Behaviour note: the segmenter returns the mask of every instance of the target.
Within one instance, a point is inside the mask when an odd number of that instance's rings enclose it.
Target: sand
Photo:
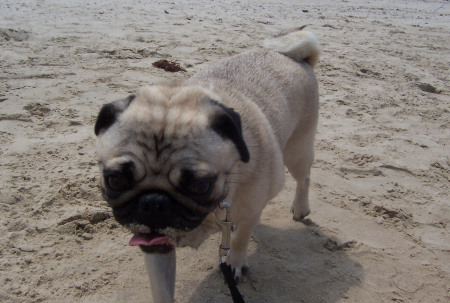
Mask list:
[[[312,213],[304,223],[293,221],[289,212],[295,185],[288,173],[285,189],[267,206],[250,244],[250,273],[239,286],[247,302],[450,302],[449,162],[450,148],[450,91],[449,84],[450,6],[447,1],[267,1],[160,1],[58,0],[12,1],[0,2],[0,210],[0,302],[150,302],[150,292],[139,248],[127,246],[130,235],[116,224],[100,194],[93,125],[101,105],[137,91],[138,87],[167,80],[184,80],[210,62],[260,46],[262,39],[286,28],[305,25],[321,40],[323,54],[316,69],[320,87],[320,118],[310,195]],[[186,248],[178,251],[176,302],[232,302],[219,270],[217,255],[219,235],[209,238],[198,250]],[[187,72],[170,73],[151,65],[161,58],[176,62]]]

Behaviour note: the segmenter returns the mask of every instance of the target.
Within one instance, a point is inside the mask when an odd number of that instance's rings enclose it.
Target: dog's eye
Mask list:
[[[191,169],[186,168],[182,170],[178,185],[179,189],[186,194],[193,196],[197,199],[206,198],[212,192],[215,183],[217,179],[217,175],[206,171]]]
[[[123,191],[128,189],[130,185],[129,181],[128,180],[124,175],[120,174],[111,174],[113,175],[105,176],[105,182],[108,188],[113,190],[116,191]]]
[[[212,186],[212,182],[208,180],[209,181],[203,180],[196,180],[198,181],[194,181],[186,186],[186,190],[190,193],[194,195],[199,196],[206,195],[210,193]]]

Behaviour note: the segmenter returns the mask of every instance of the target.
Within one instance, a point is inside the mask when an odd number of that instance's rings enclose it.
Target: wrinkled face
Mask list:
[[[154,86],[143,89],[137,97],[134,96],[105,105],[99,114],[95,129],[98,139],[97,145],[99,164],[103,176],[101,184],[103,196],[113,210],[113,214],[119,223],[130,228],[135,235],[130,242],[131,245],[139,245],[147,252],[170,250],[181,234],[191,231],[201,224],[209,213],[214,210],[227,193],[229,175],[234,164],[240,160],[247,162],[249,157],[242,135],[239,115],[214,100],[210,93],[196,87],[178,87]]]

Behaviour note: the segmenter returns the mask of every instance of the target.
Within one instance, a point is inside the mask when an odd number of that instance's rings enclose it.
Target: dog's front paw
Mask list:
[[[242,281],[243,281],[243,276],[246,275],[249,269],[249,266],[247,265],[245,265],[239,268],[234,268],[232,269],[235,281],[238,283]]]
[[[245,252],[240,252],[242,253],[232,251],[230,259],[230,262],[231,268],[233,272],[235,281],[239,282],[243,280],[243,274],[245,275],[247,272],[249,268],[247,261],[247,253]]]

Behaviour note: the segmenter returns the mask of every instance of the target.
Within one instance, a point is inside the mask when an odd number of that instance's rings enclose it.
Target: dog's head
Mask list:
[[[97,137],[97,151],[100,169],[103,176],[101,183],[103,196],[113,210],[113,214],[119,223],[130,228],[135,235],[130,242],[131,245],[140,245],[143,250],[149,252],[162,252],[170,250],[180,237],[200,226],[205,219],[218,205],[227,194],[230,171],[238,161],[249,162],[249,153],[243,138],[240,117],[234,110],[221,104],[213,93],[196,86],[161,86],[144,87],[137,96],[133,96],[104,105],[100,111],[95,126],[95,133]]]

